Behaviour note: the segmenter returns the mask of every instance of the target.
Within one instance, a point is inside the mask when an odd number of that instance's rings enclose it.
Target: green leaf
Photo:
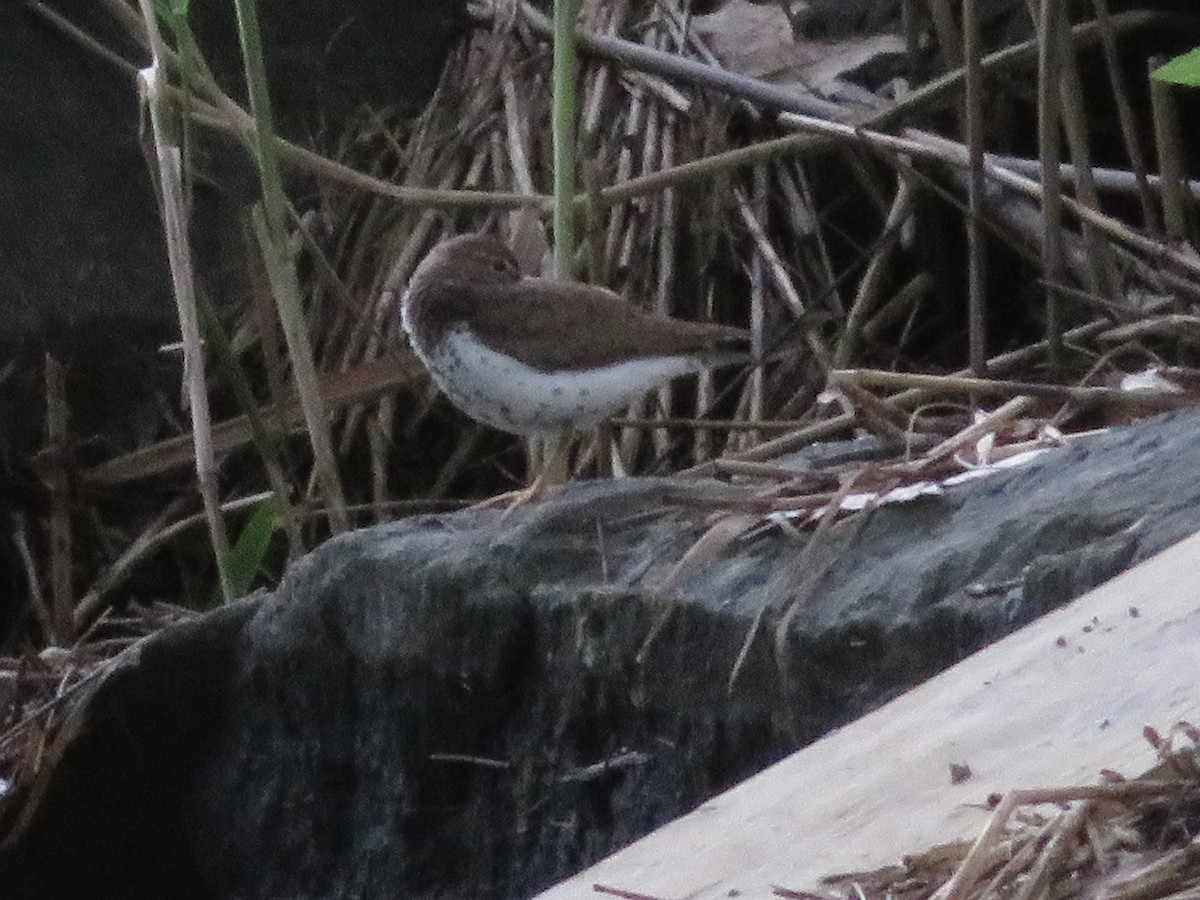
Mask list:
[[[253,581],[262,568],[272,538],[280,523],[280,504],[274,496],[259,503],[230,549],[227,561],[227,571],[231,587],[231,595],[235,597],[244,595],[248,592]]]
[[[152,5],[159,20],[174,32],[187,23],[188,7],[190,0],[153,0]]]
[[[1200,87],[1200,48],[1196,48],[1190,52],[1172,59],[1152,72],[1152,77],[1160,81],[1189,86]]]

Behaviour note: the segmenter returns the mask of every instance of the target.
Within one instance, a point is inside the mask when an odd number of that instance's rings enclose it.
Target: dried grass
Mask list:
[[[1187,723],[1178,723],[1165,741],[1150,727],[1145,733],[1160,755],[1160,765],[1130,781],[1111,771],[1103,772],[1101,785],[1013,791],[989,800],[994,814],[975,842],[955,842],[912,854],[897,865],[871,872],[835,875],[826,879],[819,893],[775,888],[776,896],[822,900],[1035,900],[1088,897],[1110,900],[1179,900],[1200,896],[1200,856],[1195,841],[1200,829],[1200,756],[1195,745],[1200,734]],[[1172,749],[1171,739],[1182,737],[1187,747]]]
[[[903,93],[885,84],[874,97],[841,89],[838,101],[722,70],[681,3],[586,3],[581,24],[579,274],[674,316],[749,324],[770,360],[762,369],[678,383],[591,437],[574,461],[578,472],[682,472],[722,477],[745,490],[735,514],[757,509],[756,529],[778,527],[797,537],[826,516],[843,516],[839,485],[880,494],[1165,410],[1196,404],[1200,259],[1178,234],[1180,209],[1194,209],[1197,189],[1174,162],[1165,181],[1146,173],[1152,123],[1139,120],[1130,93],[1145,87],[1117,64],[1128,34],[1166,18],[1145,12],[1112,15],[1096,0],[1096,19],[1061,24],[1057,45],[1042,35],[1004,48],[964,41],[947,3],[915,4],[911,28],[934,34],[931,55],[912,61],[944,73]],[[279,149],[294,175],[307,176],[313,191],[293,216],[311,334],[352,520],[362,525],[418,503],[431,508],[488,495],[525,480],[520,443],[468,422],[433,393],[398,332],[396,300],[426,248],[447,234],[494,225],[535,256],[549,244],[543,221],[552,184],[546,24],[524,7],[507,5],[451,59],[425,113],[408,122],[376,109],[327,142],[326,157],[288,144]],[[40,539],[29,542],[30,610],[49,622],[74,600],[75,626],[84,627],[114,599],[147,599],[126,581],[164,545],[179,554],[178,592],[190,605],[208,597],[210,583],[185,579],[204,559],[190,541],[194,488],[176,475],[193,465],[190,436],[178,423],[174,399],[166,397],[156,442],[82,465],[57,424],[42,470],[61,487],[67,469],[74,494],[55,508],[56,558],[39,559]],[[212,428],[226,510],[286,479],[296,502],[291,554],[328,534],[324,508],[311,500],[312,454],[298,434],[302,412],[289,383],[289,363],[260,285],[227,324],[235,357],[252,380],[258,409],[223,379],[209,381],[219,409],[242,408]],[[1129,162],[1092,172],[1088,150],[1103,129],[1064,102],[1069,162],[985,154],[962,138],[969,120],[985,148],[1010,149],[1009,137],[988,126],[1025,102],[1005,85],[1037,86],[1037,58],[1070,45],[1103,61],[1104,81],[1091,86],[1121,121],[1105,157]],[[788,453],[859,431],[878,437],[891,457],[842,464],[817,474],[794,472]],[[194,106],[209,126],[235,131],[247,121],[226,96]],[[1063,181],[1062,211],[1046,210],[1040,177]],[[1172,239],[1161,236],[1162,194],[1170,194]],[[1066,63],[1062,89],[1072,91],[1077,66]],[[985,114],[964,108],[964,83]],[[1158,103],[1159,135],[1174,111]],[[967,207],[976,249],[967,255]],[[64,515],[74,536],[63,556]]]

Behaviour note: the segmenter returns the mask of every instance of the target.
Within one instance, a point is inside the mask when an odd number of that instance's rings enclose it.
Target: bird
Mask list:
[[[523,277],[513,253],[501,239],[489,233],[459,235],[436,244],[417,266],[401,299],[401,323],[412,349],[452,404],[477,422],[523,437],[550,439],[593,427],[675,377],[750,359],[750,332],[735,326],[678,320],[644,310],[606,287],[541,277]]]

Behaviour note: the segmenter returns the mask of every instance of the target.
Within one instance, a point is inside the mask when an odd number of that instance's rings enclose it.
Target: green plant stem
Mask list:
[[[224,370],[238,402],[247,418],[256,448],[261,456],[268,479],[275,496],[281,522],[288,540],[290,559],[298,558],[305,550],[298,514],[290,502],[290,493],[280,452],[282,434],[286,429],[278,422],[268,422],[260,412],[249,379],[239,364],[231,343],[209,299],[202,294],[199,298],[199,309],[206,342],[212,349],[218,364]]]
[[[314,456],[314,469],[330,509],[329,520],[334,531],[345,531],[349,525],[343,492],[337,470],[325,405],[319,387],[311,343],[303,311],[292,242],[288,235],[287,203],[278,161],[255,0],[235,0],[239,37],[243,55],[249,100],[254,123],[252,142],[263,188],[263,202],[255,220],[256,230],[275,300]]]
[[[553,24],[552,122],[554,164],[554,210],[553,214],[555,275],[560,278],[571,279],[574,267],[574,242],[575,131],[576,109],[575,84],[577,65],[575,42],[575,25],[578,0],[555,0]]]

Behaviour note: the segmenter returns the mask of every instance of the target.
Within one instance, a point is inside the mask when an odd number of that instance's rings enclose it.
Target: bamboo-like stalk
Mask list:
[[[766,323],[767,288],[768,276],[779,261],[769,241],[764,239],[752,255],[749,267],[749,292],[750,310],[749,321],[751,357],[755,362],[761,363],[765,344],[764,330]],[[739,207],[744,217],[758,224],[764,237],[770,225],[770,209],[768,203],[768,171],[765,165],[760,165],[753,170],[753,192],[749,200],[738,192]],[[745,407],[744,418],[752,422],[761,422],[764,417],[764,393],[763,368],[760,364],[753,367],[746,382],[742,399]],[[758,443],[762,437],[759,431],[732,435],[730,444],[738,450]],[[766,248],[771,248],[769,261]]]
[[[239,214],[237,225],[248,263],[251,283],[251,308],[247,324],[257,332],[262,359],[267,392],[273,403],[282,403],[287,392],[290,380],[288,372],[286,353],[275,310],[275,306],[261,255],[254,254],[257,243],[248,211],[243,209]]]
[[[987,250],[983,228],[985,176],[984,165],[985,144],[983,75],[980,69],[982,54],[981,26],[977,0],[964,0],[962,9],[965,81],[965,108],[966,142],[970,163],[968,187],[968,213],[966,221],[968,244],[968,351],[970,369],[978,377],[987,377],[986,318]]]
[[[881,437],[903,443],[907,433],[907,418],[902,411],[894,408],[866,389],[852,381],[843,381],[838,384],[838,390],[854,408],[858,422],[864,429]]]
[[[787,112],[780,114],[780,122],[800,127],[805,133],[777,138],[706,157],[639,179],[614,178],[612,185],[599,193],[604,202],[615,204],[642,193],[656,191],[668,184],[680,185],[689,180],[710,177],[786,155],[799,155],[827,148],[840,137],[856,141],[859,131],[876,143],[886,138],[880,130],[943,99],[958,89],[965,73],[959,68],[921,86],[890,107],[872,115],[857,126],[836,120],[840,117]],[[580,40],[589,53],[618,64],[658,73],[755,102],[760,80],[726,73],[729,77],[716,85],[704,78],[692,78],[693,72],[676,69],[679,57],[617,38],[580,34]],[[1037,54],[1039,44],[1035,38],[986,55],[979,63],[985,73],[1012,67]],[[1113,15],[1109,24],[1115,33],[1140,28],[1163,17],[1143,11],[1132,11]],[[1099,26],[1094,22],[1085,22],[1071,28],[1079,45],[1100,39]],[[548,22],[536,12],[529,17],[536,33],[548,34]],[[588,202],[585,194],[576,195],[575,202],[581,206]],[[796,104],[773,104],[786,111]]]
[[[533,176],[526,145],[530,137],[525,133],[529,120],[520,107],[511,66],[506,68],[503,79],[502,88],[504,103],[505,130],[506,142],[513,177],[520,192],[530,194],[534,192]]]
[[[263,189],[262,205],[255,216],[255,227],[271,284],[314,457],[314,471],[329,508],[329,522],[334,531],[344,531],[349,525],[341,483],[337,470],[326,407],[321,393],[289,234],[287,204],[277,153],[255,0],[234,0],[251,109],[255,127],[250,137]]]
[[[1168,238],[1179,241],[1187,238],[1187,219],[1184,192],[1180,187],[1184,182],[1183,143],[1170,84],[1150,77],[1150,97],[1159,169],[1162,179],[1160,191],[1163,205],[1165,233]],[[1152,59],[1149,64],[1150,71],[1162,64],[1162,59]]]
[[[819,217],[808,180],[798,160],[781,160],[776,162],[776,183],[780,186],[785,200],[784,207],[795,234],[804,239],[800,247],[806,270],[818,282],[810,291],[810,296],[823,298],[835,316],[844,316],[845,310],[826,235],[819,226]],[[810,243],[813,249],[807,249]]]
[[[774,108],[844,120],[848,118],[847,111],[837,104],[793,89],[769,84],[761,80],[743,76],[690,59],[648,47],[643,44],[593,33],[580,33],[575,36],[581,48],[592,54],[606,55],[619,54],[622,62],[631,68],[654,72],[687,81],[702,87],[718,91],[749,92],[747,99]],[[556,34],[555,25],[528,2],[521,2],[522,15],[534,32],[544,37]]]
[[[672,417],[625,417],[617,416],[606,421],[606,426],[619,429],[630,428],[649,430],[658,429],[682,429],[702,432],[723,431],[740,432],[761,430],[765,432],[789,431],[807,426],[809,422],[798,420],[780,420],[748,421],[744,419],[715,419]]]
[[[1043,275],[1046,287],[1045,325],[1048,361],[1052,378],[1058,378],[1063,364],[1063,340],[1058,288],[1063,272],[1062,230],[1063,226],[1060,163],[1061,158],[1060,133],[1060,98],[1059,83],[1061,68],[1059,31],[1062,23],[1062,11],[1057,0],[1040,0],[1038,23],[1038,133],[1039,155],[1042,165],[1042,204],[1044,224],[1042,248]]]
[[[1107,0],[1093,0],[1097,21],[1100,27],[1101,43],[1106,66],[1115,101],[1122,134],[1142,209],[1143,226],[1150,235],[1159,233],[1158,218],[1148,180],[1146,159],[1134,114],[1124,70],[1119,58]]]
[[[1177,250],[1169,244],[1146,237],[1112,217],[1092,209],[1060,194],[1059,199],[1063,207],[1082,220],[1090,223],[1118,242],[1145,255],[1157,266],[1169,265],[1200,279],[1200,262],[1191,254]],[[951,152],[952,142],[931,134],[908,129],[905,138],[894,139],[871,132],[860,132],[860,136],[873,146],[928,157],[930,148],[939,147],[948,152],[933,155],[952,165],[964,165],[966,157],[965,151],[957,147]],[[985,160],[985,167],[990,178],[1031,198],[1040,201],[1045,192],[1044,187],[1033,179],[1004,168],[989,156]],[[1061,173],[1062,167],[1057,165],[1056,170]],[[824,128],[828,123],[818,126]]]
[[[1060,110],[1076,177],[1073,181],[1078,202],[1094,210],[1101,209],[1092,166],[1084,87],[1071,29],[1064,27],[1058,31],[1059,52],[1061,61],[1060,98]],[[1085,273],[1088,285],[1092,292],[1111,301],[1116,298],[1116,283],[1111,252],[1101,233],[1089,223],[1083,222],[1081,229],[1087,252],[1088,268]]]
[[[713,408],[717,394],[714,374],[710,371],[703,371],[698,375],[696,391],[697,408],[702,410]],[[721,446],[717,436],[706,430],[693,431],[694,460],[708,458],[719,454]],[[711,321],[713,317],[714,307],[714,286],[710,281],[705,292],[703,310],[705,319]]]
[[[554,268],[556,277],[569,280],[573,277],[575,237],[575,173],[576,95],[575,84],[577,68],[575,34],[578,0],[554,0],[553,38],[552,101],[551,121],[554,163]]]
[[[746,450],[731,454],[725,458],[743,461],[769,460],[804,447],[814,442],[833,438],[853,428],[857,419],[853,412],[840,413],[832,418],[806,426]],[[714,463],[710,461],[680,472],[679,475],[706,475],[716,470]]]
[[[663,191],[660,205],[661,227],[658,231],[659,236],[654,293],[654,308],[661,315],[672,314],[671,300],[676,284],[676,262],[679,252],[679,227],[676,191],[672,190]],[[664,113],[660,163],[661,167],[667,167],[674,164],[676,120],[675,114],[669,110]],[[659,406],[663,416],[669,416],[672,405],[673,387],[669,384],[659,389],[658,396]],[[655,435],[655,447],[657,455],[662,456],[669,450],[669,437],[665,431],[657,431]]]
[[[928,0],[928,7],[937,37],[937,44],[947,68],[952,69],[960,68],[963,63],[963,41],[959,35],[952,9],[949,0]]]
[[[1135,171],[1105,167],[1091,167],[1091,174],[1098,189],[1122,194],[1135,193],[1141,196],[1143,178],[1146,190],[1150,191],[1152,202],[1154,190],[1161,189],[1162,179],[1160,175],[1143,172],[1141,176]],[[1035,159],[987,153],[986,159],[990,164],[1029,177],[1038,177],[1041,170],[1040,162]],[[1074,183],[1078,180],[1078,168],[1072,164],[1063,162],[1059,167],[1063,182]],[[1200,201],[1200,180],[1192,179],[1181,184],[1181,188],[1194,198]],[[1146,228],[1147,233],[1154,234],[1156,229]]]
[[[151,0],[140,0],[151,49],[152,64],[140,73],[151,122],[169,264],[180,325],[184,359],[184,376],[192,422],[192,438],[197,479],[213,548],[221,593],[226,600],[231,599],[232,587],[228,571],[229,543],[219,499],[204,362],[189,241],[180,149],[168,133],[165,87],[166,73],[163,44]]]
[[[610,67],[593,67],[584,79],[584,98],[581,104],[582,110],[579,130],[585,145],[598,144],[602,114],[607,111],[605,102],[608,98],[608,86],[615,73]],[[605,19],[601,22],[597,22],[597,32],[611,36],[615,35],[623,22],[628,0],[614,0],[601,6],[598,12]]]
[[[776,284],[782,298],[797,319],[802,320],[808,309],[788,274],[786,268],[772,244],[762,224],[741,189],[734,191],[734,198],[742,221],[754,242],[757,251],[768,265],[768,270]],[[809,334],[807,338],[810,349],[823,369],[829,367],[828,353],[816,338]]]
[[[863,369],[841,369],[830,373],[830,386],[837,386],[846,381],[852,381],[862,386],[889,389],[918,389],[953,395],[968,395],[976,392],[992,396],[1026,396],[1070,401],[1082,404],[1103,403],[1168,409],[1190,404],[1190,399],[1173,390],[1126,391],[1121,389],[1095,386],[1076,386],[995,379],[982,379],[966,376],[950,376]],[[893,396],[892,403],[899,402],[899,398]]]
[[[623,135],[612,180],[615,184],[637,179],[631,179],[634,163],[633,142],[642,131],[646,105],[645,90],[641,84],[634,84],[629,88],[630,98],[625,114]],[[626,217],[626,209],[608,198],[605,187],[599,193],[599,198],[609,206],[609,225],[604,243],[603,266],[610,274],[618,268],[619,245]],[[658,173],[648,173],[640,177],[653,179]],[[630,195],[629,200],[638,195]]]

